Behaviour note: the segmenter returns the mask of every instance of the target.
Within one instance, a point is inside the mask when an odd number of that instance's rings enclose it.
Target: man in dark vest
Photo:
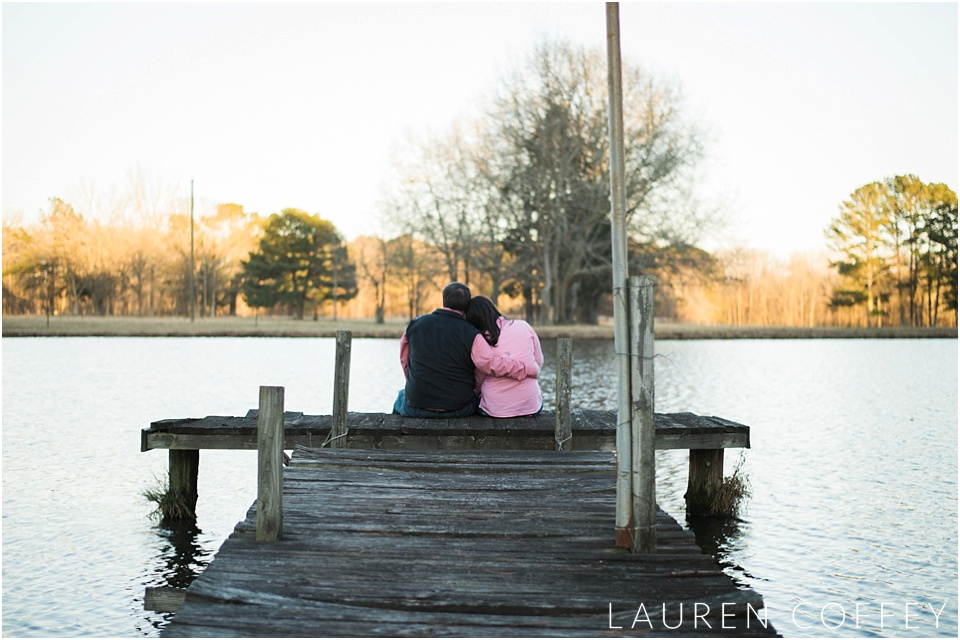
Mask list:
[[[533,359],[518,360],[499,353],[487,343],[478,330],[463,317],[471,295],[470,289],[464,284],[456,282],[446,286],[443,291],[443,308],[417,317],[410,321],[401,340],[400,359],[406,380],[405,388],[399,392],[393,411],[403,416],[425,418],[449,418],[466,416],[475,413],[477,404],[475,389],[477,368],[486,375],[512,377],[519,380],[539,375],[539,367]]]

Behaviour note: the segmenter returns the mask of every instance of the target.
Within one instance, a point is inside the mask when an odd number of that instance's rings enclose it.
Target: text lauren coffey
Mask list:
[[[808,629],[820,625],[829,630],[836,630],[846,625],[852,628],[873,628],[878,629],[901,628],[907,630],[916,630],[925,626],[939,629],[940,617],[946,606],[946,602],[937,607],[932,603],[907,602],[898,604],[888,603],[855,602],[844,604],[832,602],[820,605],[800,601],[791,611],[791,621],[797,628]],[[642,602],[633,616],[615,619],[611,602],[608,607],[608,629],[677,629],[686,624],[692,624],[694,629],[732,629],[737,627],[727,622],[738,616],[736,611],[743,612],[743,605],[736,603],[721,603],[718,621],[715,609],[712,622],[706,618],[711,615],[711,606],[705,603],[679,604],[669,606],[665,603],[658,603],[649,607]],[[747,602],[745,620],[746,628],[768,627],[767,610],[758,611]]]
[[[677,629],[692,622],[694,628],[713,629],[714,627],[724,629],[733,629],[738,627],[727,622],[737,616],[736,610],[743,608],[739,603],[722,603],[720,609],[720,620],[708,621],[707,617],[711,615],[711,606],[705,603],[694,603],[685,607],[683,602],[669,607],[666,603],[659,603],[649,608],[641,602],[633,619],[614,620],[612,603],[609,603],[609,629]],[[746,628],[767,627],[766,609],[760,613],[747,603]]]

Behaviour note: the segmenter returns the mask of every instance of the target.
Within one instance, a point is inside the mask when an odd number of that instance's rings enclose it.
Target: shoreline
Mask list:
[[[407,324],[407,320],[389,321],[379,325],[372,320],[293,319],[269,317],[256,319],[231,317],[197,318],[194,322],[182,317],[99,317],[81,316],[51,317],[48,326],[46,316],[2,316],[2,338],[31,337],[334,337],[338,330],[351,330],[354,338],[378,338],[399,339]],[[655,338],[662,340],[789,339],[912,339],[925,338],[958,339],[957,327],[918,328],[896,327],[873,328],[811,327],[782,327],[699,325],[660,322],[655,324]],[[577,339],[613,339],[614,329],[612,325],[581,325],[535,326],[540,339],[572,338]]]

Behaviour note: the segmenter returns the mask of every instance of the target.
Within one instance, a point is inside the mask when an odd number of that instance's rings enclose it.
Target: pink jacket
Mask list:
[[[532,377],[517,380],[513,378],[485,376],[478,368],[477,373],[477,387],[481,395],[480,408],[490,416],[499,417],[510,417],[534,414],[542,408],[542,395],[537,379]],[[532,356],[538,366],[542,367],[544,360],[539,339],[532,327],[523,320],[508,320],[501,316],[498,321],[501,331],[495,350],[513,358],[526,360],[525,356]]]

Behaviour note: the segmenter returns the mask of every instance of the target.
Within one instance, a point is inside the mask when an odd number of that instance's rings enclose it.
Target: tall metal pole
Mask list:
[[[191,178],[190,213],[190,321],[194,323],[195,317],[196,295],[195,270],[194,243],[194,180]]]
[[[618,547],[632,549],[633,516],[632,511],[632,488],[631,395],[630,341],[629,336],[627,243],[626,239],[623,123],[619,17],[619,3],[606,3],[610,151],[613,296],[615,350],[618,364],[617,423],[617,465],[615,543]]]

